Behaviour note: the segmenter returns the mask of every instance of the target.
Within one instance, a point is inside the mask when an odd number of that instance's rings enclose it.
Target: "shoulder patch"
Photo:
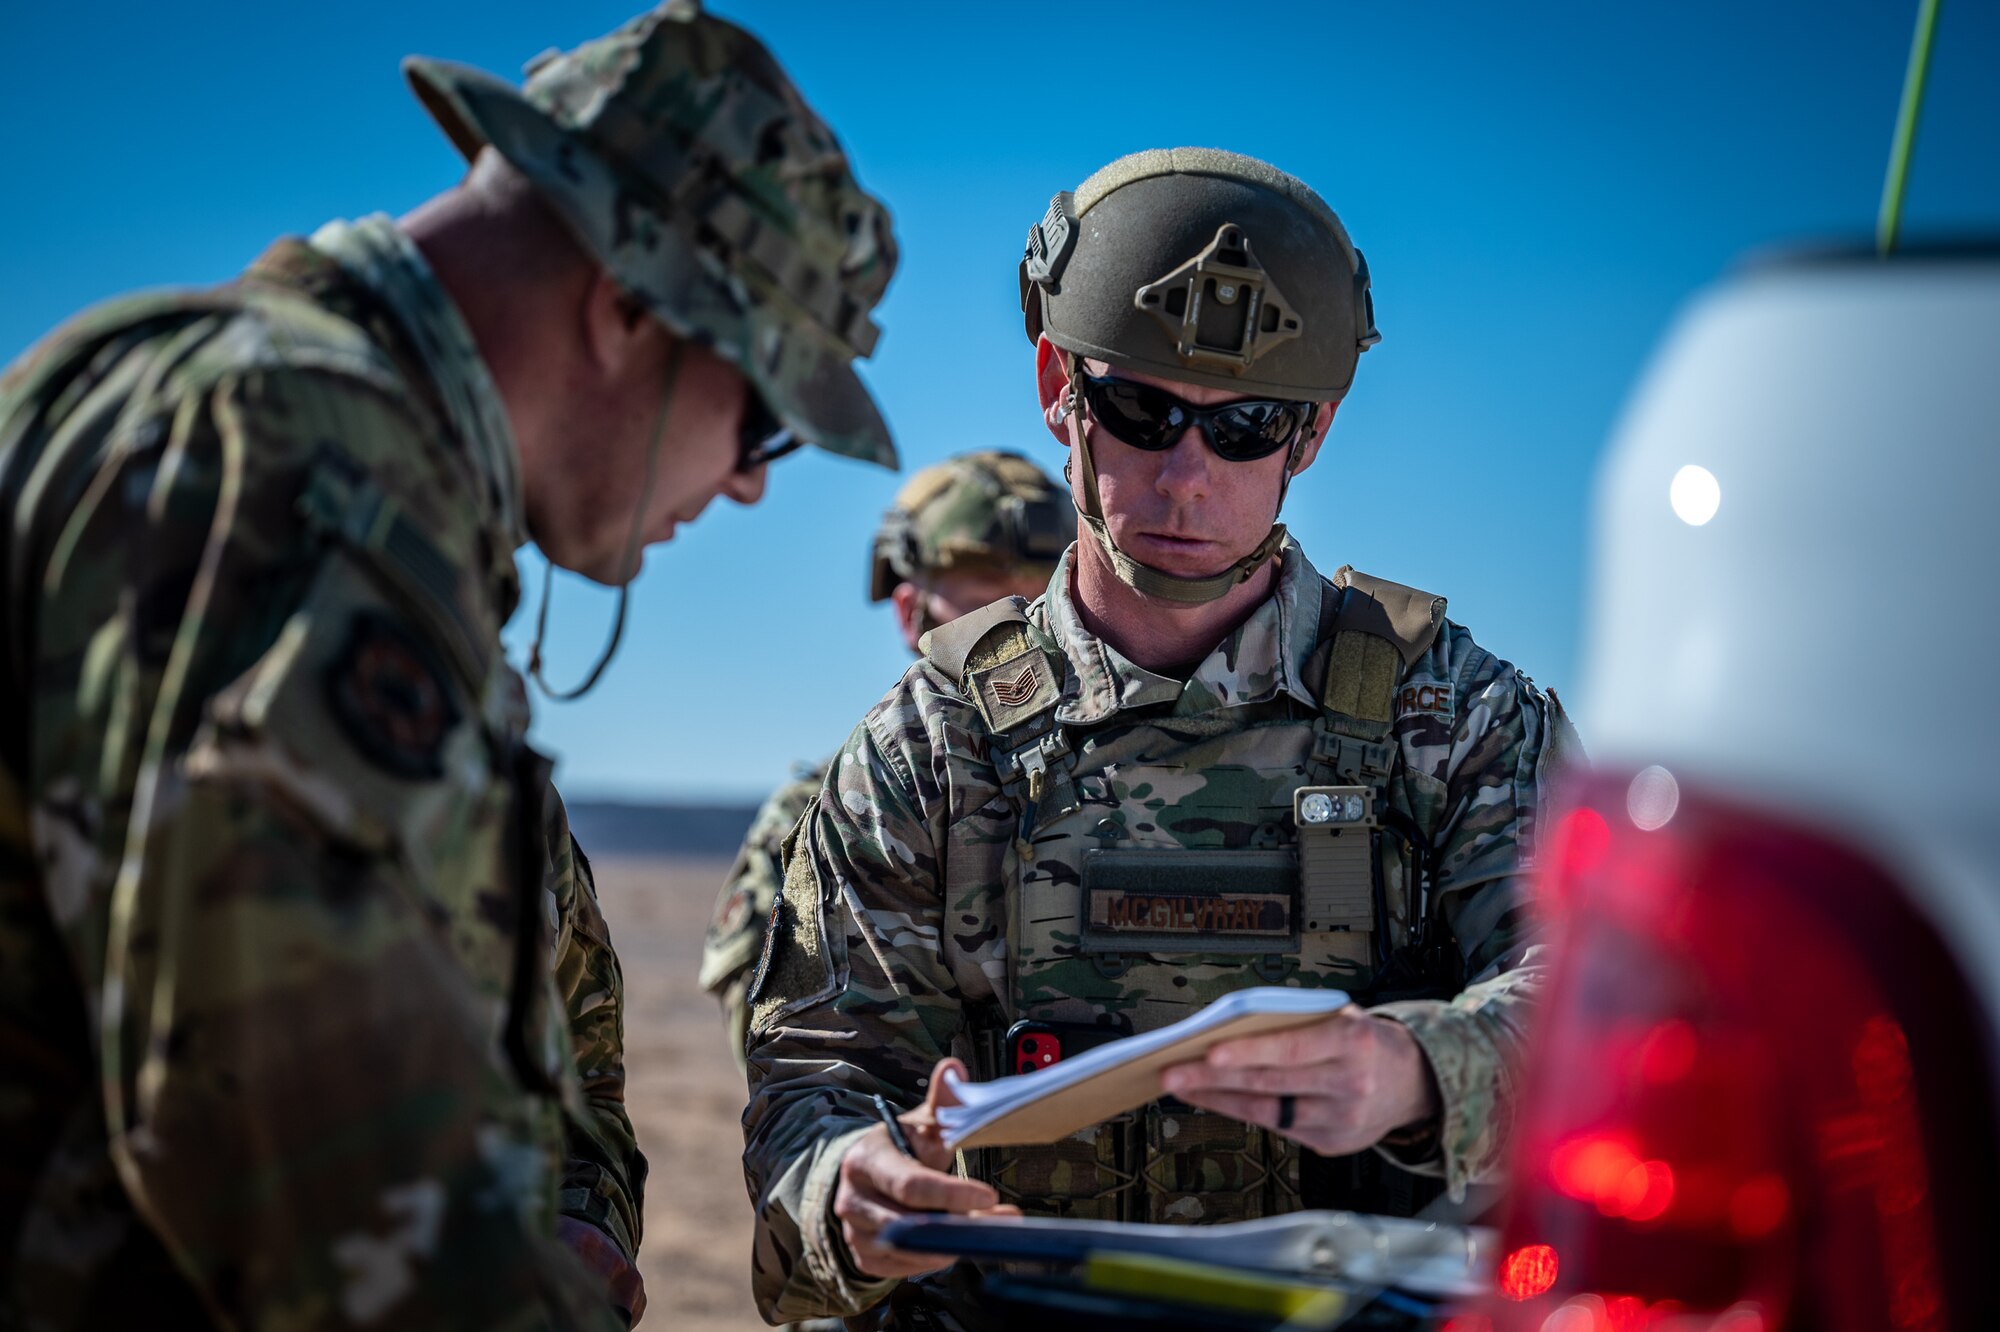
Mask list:
[[[748,986],[746,1001],[750,1006],[750,1031],[762,1033],[781,1015],[832,996],[845,984],[844,963],[835,957],[841,941],[827,930],[825,905],[810,847],[797,843],[786,869],[785,883],[773,906],[761,954]]]
[[[749,884],[738,881],[728,892],[723,908],[716,918],[713,933],[719,937],[734,934],[748,918],[752,907],[752,892]]]
[[[430,781],[444,775],[440,756],[445,740],[461,717],[446,681],[445,671],[434,650],[415,632],[384,612],[365,608],[354,615],[346,642],[328,667],[325,682],[329,703],[344,732],[366,757],[397,777]]]

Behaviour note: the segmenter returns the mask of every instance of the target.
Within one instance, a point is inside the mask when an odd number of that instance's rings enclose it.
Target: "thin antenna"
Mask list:
[[[1877,235],[1877,253],[1885,257],[1894,250],[1899,234],[1903,199],[1906,189],[1909,163],[1926,84],[1932,47],[1941,0],[1921,0],[1878,218]]]

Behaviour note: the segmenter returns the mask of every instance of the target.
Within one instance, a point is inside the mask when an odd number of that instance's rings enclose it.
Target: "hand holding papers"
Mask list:
[[[1307,1025],[1322,1020],[1351,1002],[1345,992],[1261,986],[1225,996],[1178,1023],[1146,1034],[1117,1040],[1065,1060],[1043,1071],[977,1084],[947,1073],[948,1088],[958,1105],[940,1105],[936,1113],[947,1148],[1047,1144],[1142,1105],[1161,1096],[1160,1073],[1169,1066],[1200,1059],[1219,1042]]]

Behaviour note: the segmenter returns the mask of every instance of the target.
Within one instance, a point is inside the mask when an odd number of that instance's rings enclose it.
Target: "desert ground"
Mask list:
[[[715,1003],[696,984],[703,934],[729,858],[602,854],[591,857],[601,902],[622,962],[627,990],[626,1029],[629,1109],[649,1165],[641,1264],[650,1302],[642,1327],[683,1332],[711,1332],[763,1328],[749,1294],[750,1213],[740,1165],[743,1082],[729,1052]]]

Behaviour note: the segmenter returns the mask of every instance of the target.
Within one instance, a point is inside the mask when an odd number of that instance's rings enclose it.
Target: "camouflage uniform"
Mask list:
[[[27,481],[10,516],[10,617],[19,681],[6,767],[6,1057],[40,1095],[7,1105],[9,1292],[25,1325],[102,1326],[158,1318],[308,1325],[379,1318],[582,1324],[594,1293],[551,1243],[558,1186],[636,1251],[643,1165],[622,1108],[618,970],[586,875],[578,874],[545,764],[525,746],[526,700],[497,643],[517,600],[513,456],[498,410],[453,413],[493,390],[441,290],[417,303],[456,360],[433,363],[377,291],[319,248],[281,241],[233,291],[117,302],[78,319],[16,366],[5,389],[6,467]],[[546,916],[558,947],[523,966],[515,944]]]
[[[1045,580],[1075,521],[1068,499],[1037,466],[1017,453],[978,450],[920,470],[903,487],[877,529],[870,562],[869,597],[874,602],[887,601],[896,586],[955,571],[995,572]],[[829,764],[821,762],[777,790],[759,810],[721,890],[706,939],[698,982],[721,1002],[731,1050],[741,1067],[748,1022],[747,991],[751,969],[761,950],[771,909],[784,878],[784,843],[824,781]]]
[[[1182,682],[1139,668],[1084,628],[1070,595],[1067,561],[1021,623],[984,632],[960,670],[921,660],[856,729],[799,833],[770,953],[753,986],[746,1166],[758,1210],[753,1282],[761,1310],[771,1319],[883,1307],[884,1324],[955,1323],[949,1275],[902,1283],[865,1279],[852,1267],[831,1209],[842,1152],[873,1123],[869,1095],[915,1106],[937,1059],[956,1054],[984,1078],[997,1075],[997,1034],[1020,1017],[1094,1025],[1111,1034],[1152,1029],[1244,984],[1339,986],[1382,1002],[1372,1011],[1405,1024],[1427,1055],[1442,1101],[1438,1121],[1357,1157],[1323,1161],[1255,1128],[1166,1101],[1050,1148],[991,1150],[964,1164],[1030,1211],[1150,1221],[1216,1221],[1355,1200],[1344,1180],[1379,1173],[1432,1175],[1456,1191],[1497,1165],[1526,1015],[1541,969],[1519,889],[1561,717],[1527,679],[1430,605],[1431,628],[1389,672],[1394,702],[1373,732],[1353,725],[1351,683],[1381,669],[1348,652],[1346,587],[1397,590],[1343,571],[1329,584],[1286,539],[1276,592]],[[1352,930],[1303,921],[1289,943],[1230,925],[1227,912],[1176,938],[1169,912],[1161,934],[1092,941],[1091,856],[1135,850],[1214,882],[1293,840],[1291,792],[1330,779],[1358,779],[1378,789],[1382,821],[1406,836],[1383,844],[1385,898]],[[1026,661],[1055,707],[1020,745]],[[1440,965],[1461,970],[1464,983],[1407,983]],[[1410,959],[1430,928],[1443,965]]]
[[[379,216],[278,244],[233,285],[110,302],[48,337],[0,380],[0,938],[0,1327],[619,1327],[602,1286],[556,1240],[560,1217],[593,1226],[628,1262],[638,1249],[644,1165],[623,1107],[621,980],[592,881],[540,756],[526,745],[527,699],[498,639],[519,598],[513,554],[524,538],[516,449],[501,397],[462,318],[409,238]],[[468,153],[488,136],[572,224],[586,249],[669,324],[740,360],[766,407],[817,443],[884,462],[894,457],[840,340],[795,293],[848,261],[835,318],[856,337],[894,259],[881,212],[854,186],[834,143],[754,39],[677,2],[546,66],[524,96],[477,72],[414,61],[410,76]],[[722,236],[763,226],[750,278],[693,227],[713,211]]]
[[[1259,160],[1212,149],[1164,149],[1122,157],[1053,199],[1024,246],[1018,285],[1051,423],[1067,435],[1084,546],[1116,580],[1154,602],[1207,605],[1273,569],[1272,591],[1183,679],[1140,668],[1085,627],[1066,562],[1033,607],[999,602],[931,633],[923,660],[858,727],[798,831],[763,962],[753,983],[746,1168],[759,1211],[753,1280],[767,1316],[869,1309],[888,1325],[948,1326],[977,1321],[969,1271],[911,1282],[869,1282],[854,1269],[833,1210],[842,1156],[870,1128],[869,1096],[915,1105],[938,1058],[959,1056],[983,1079],[1006,1074],[1007,1030],[1025,1019],[1070,1050],[1158,1027],[1251,984],[1339,988],[1406,1029],[1424,1054],[1440,1110],[1351,1156],[1323,1159],[1280,1134],[1164,1099],[1053,1144],[961,1153],[961,1166],[1026,1211],[1114,1221],[1218,1223],[1323,1205],[1408,1213],[1441,1188],[1459,1194],[1498,1163],[1540,960],[1519,887],[1565,726],[1554,703],[1444,617],[1444,599],[1343,569],[1323,580],[1279,524],[1226,570],[1195,576],[1146,565],[1114,541],[1092,451],[1107,435],[1143,450],[1196,448],[1253,461],[1289,449],[1276,507],[1377,333],[1367,264],[1332,209],[1302,182]],[[1185,401],[1132,375],[1221,389],[1230,399],[1190,419]]]
[[[741,1068],[748,1027],[747,991],[752,968],[762,948],[771,909],[785,878],[785,844],[796,824],[820,790],[830,763],[801,767],[797,778],[778,788],[758,810],[721,889],[707,933],[698,977],[701,987],[719,1001],[731,1050]]]

